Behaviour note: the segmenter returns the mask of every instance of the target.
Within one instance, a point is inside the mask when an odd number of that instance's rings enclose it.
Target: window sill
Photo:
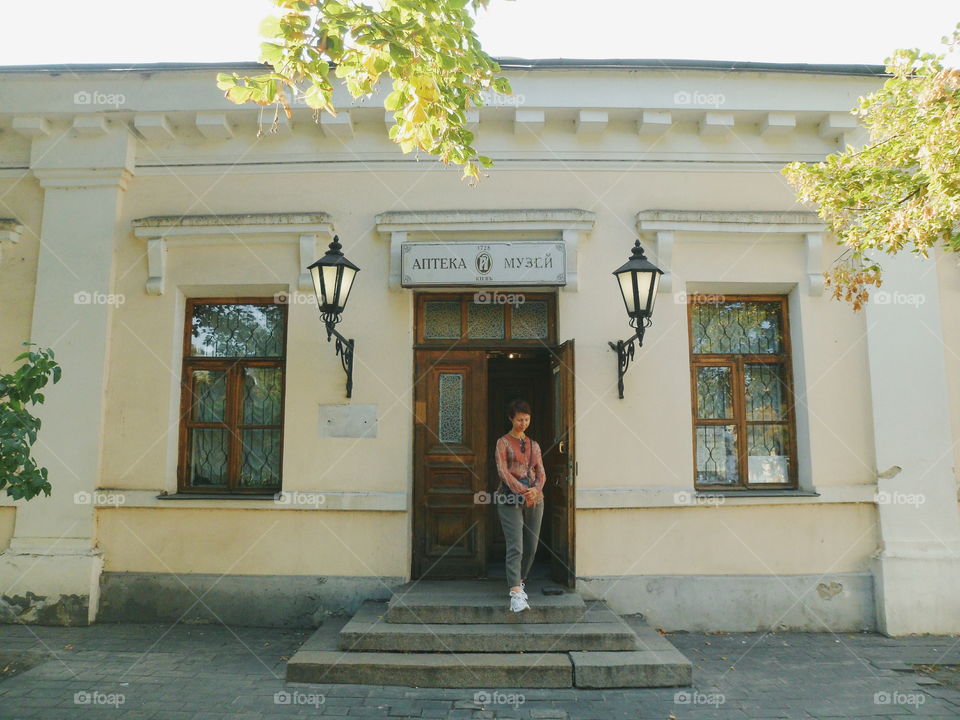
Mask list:
[[[695,491],[669,486],[621,487],[578,488],[576,492],[576,509],[675,508],[679,509],[722,505],[726,506],[743,505],[787,505],[843,503],[875,503],[874,495],[877,485],[853,483],[846,485],[822,485],[818,491],[808,490],[795,490]]]
[[[714,497],[718,496],[729,497],[820,497],[820,493],[815,491],[797,490],[792,489],[786,490],[719,490],[715,491],[699,489],[695,491],[696,497]]]
[[[325,492],[284,490],[282,498],[277,499],[275,494],[262,494],[234,495],[222,493],[174,493],[162,494],[159,489],[129,489],[106,488],[96,490],[92,498],[93,507],[108,509],[141,508],[225,510],[229,509],[283,511],[370,511],[405,512],[408,508],[408,492],[362,491],[337,491]]]
[[[221,500],[275,500],[275,493],[265,494],[201,493],[174,493],[172,494],[162,494],[154,496],[159,500],[198,500],[202,499]]]

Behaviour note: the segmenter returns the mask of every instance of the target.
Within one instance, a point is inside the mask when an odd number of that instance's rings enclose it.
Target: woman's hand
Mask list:
[[[542,492],[536,488],[530,488],[524,495],[526,506],[530,507],[535,505],[542,501],[543,497]]]

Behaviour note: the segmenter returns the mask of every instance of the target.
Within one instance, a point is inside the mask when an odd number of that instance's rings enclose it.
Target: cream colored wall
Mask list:
[[[16,179],[0,178],[0,217],[16,219],[24,228],[18,243],[3,242],[0,248],[0,373],[13,372],[20,364],[13,359],[28,349],[21,344],[31,339],[32,315],[36,282],[36,273],[42,212],[42,192],[34,179],[28,177]],[[0,550],[8,548],[15,528],[16,507],[0,507]],[[0,143],[0,149],[6,149],[10,139]],[[0,492],[6,497],[5,490]]]
[[[342,371],[312,305],[290,306],[283,482],[286,490],[410,492],[412,481],[410,385],[412,376],[412,307],[410,291],[390,292],[386,286],[389,241],[374,234],[374,215],[388,210],[484,208],[585,208],[597,213],[596,230],[580,243],[579,292],[560,292],[559,337],[576,339],[578,487],[692,487],[689,355],[684,306],[661,294],[647,340],[627,374],[624,400],[616,398],[616,361],[606,342],[631,334],[611,272],[626,259],[633,240],[635,212],[659,207],[780,210],[791,207],[792,195],[770,172],[533,171],[496,168],[477,189],[460,182],[457,171],[425,163],[423,169],[364,172],[253,174],[234,169],[221,175],[137,176],[129,185],[120,226],[142,216],[250,212],[324,211],[330,213],[347,255],[362,268],[340,330],[357,341],[354,403],[377,403],[379,426],[376,440],[324,439],[318,437],[318,404],[345,402]],[[126,297],[113,316],[102,488],[174,490],[183,312],[183,285],[192,293],[213,294],[217,283],[261,283],[259,288],[237,288],[237,293],[269,295],[295,280],[298,261],[295,245],[174,249],[168,251],[165,295],[146,296],[145,244],[130,233],[117,240],[115,291]],[[99,541],[108,570],[222,572],[253,542],[255,547],[230,573],[406,574],[409,568],[410,516],[406,513],[251,511],[216,509],[215,500],[207,510],[141,509],[99,510]],[[813,385],[809,393],[813,486],[865,483],[871,481],[870,406],[864,377],[863,320],[838,303],[797,290],[803,328],[803,362]],[[837,505],[724,508],[720,530],[753,539],[779,537],[784,528],[808,528],[790,537],[808,540],[766,547],[763,566],[743,547],[725,546],[740,559],[718,565],[714,556],[688,552],[676,541],[657,547],[656,571],[674,573],[835,571],[838,557],[846,569],[864,569],[874,546],[872,506]],[[672,523],[690,539],[704,538],[703,508],[672,508],[578,511],[577,516],[577,574],[633,574],[646,542]],[[805,257],[801,238],[713,243],[678,237],[674,253],[675,292],[697,281],[804,283]],[[357,553],[353,560],[341,552],[344,543]],[[292,554],[304,562],[277,561]]]
[[[207,573],[231,575],[395,575],[405,559],[404,543],[397,541],[406,533],[406,522],[401,514],[349,512],[304,512],[248,510],[158,510],[121,508],[98,511],[98,538],[105,557],[104,570],[114,572]],[[358,532],[358,528],[368,528],[368,532]]]
[[[0,249],[0,372],[11,372],[18,364],[13,363],[14,358],[26,349],[21,344],[30,339],[35,287],[40,228],[42,213],[42,191],[35,179],[27,177],[18,179],[0,178],[0,217],[16,219],[23,227],[19,243],[2,242]]]
[[[948,253],[938,252],[936,256],[944,348],[953,444],[954,476],[958,485],[958,500],[960,500],[960,253]]]
[[[11,539],[13,535],[15,524],[15,508],[11,507],[0,507],[0,551],[9,547]]]
[[[603,510],[580,511],[577,516],[578,575],[615,576],[619,575],[756,574],[760,575],[819,574],[864,571],[864,561],[876,548],[879,536],[874,509],[869,505],[828,505],[818,504],[790,508],[781,506],[696,507],[683,509]],[[584,553],[590,558],[590,572],[583,572],[579,558]],[[624,548],[624,553],[611,552],[612,548]]]

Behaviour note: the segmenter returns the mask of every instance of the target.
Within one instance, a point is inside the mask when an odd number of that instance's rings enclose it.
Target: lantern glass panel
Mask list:
[[[636,311],[634,303],[634,297],[632,280],[633,274],[629,271],[625,271],[617,275],[623,297],[628,315],[632,317]]]
[[[641,303],[647,302],[646,311],[647,315],[652,315],[654,306],[658,291],[659,283],[661,275],[659,272],[649,271],[651,272],[643,272],[639,274],[638,283],[641,290],[641,295],[640,299]],[[650,293],[648,297],[644,297],[645,289],[650,287]]]
[[[312,266],[310,269],[315,292],[317,298],[318,304],[322,305],[324,301],[323,294],[323,290],[321,285],[320,270],[320,266]]]
[[[356,270],[344,266],[341,284],[341,288],[339,298],[339,305],[341,309],[345,308],[356,274]]]
[[[337,289],[337,282],[338,266],[324,266],[322,270],[323,292],[324,290],[323,305],[338,306]]]

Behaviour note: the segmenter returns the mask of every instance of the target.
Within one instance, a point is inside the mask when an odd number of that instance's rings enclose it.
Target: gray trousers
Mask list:
[[[508,587],[518,586],[522,578],[528,577],[539,542],[540,529],[545,504],[544,500],[530,508],[525,505],[522,497],[496,492],[495,500],[506,544],[505,568]]]

